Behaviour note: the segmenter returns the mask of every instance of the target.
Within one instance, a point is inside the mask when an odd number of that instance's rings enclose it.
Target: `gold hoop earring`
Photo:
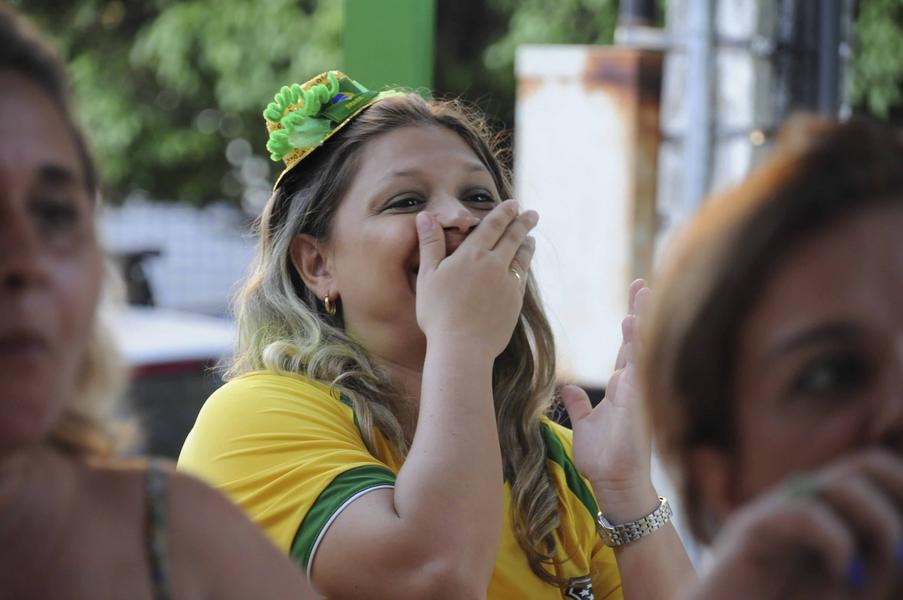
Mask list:
[[[335,303],[328,294],[324,297],[323,302],[326,312],[331,316],[335,316],[336,312],[336,305]]]

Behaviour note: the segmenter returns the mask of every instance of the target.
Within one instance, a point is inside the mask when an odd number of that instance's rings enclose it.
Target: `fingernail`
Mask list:
[[[864,588],[865,582],[865,578],[864,563],[860,557],[854,557],[850,562],[847,569],[847,578],[849,585],[849,587],[855,591],[860,591]]]
[[[425,212],[421,212],[416,215],[416,224],[417,228],[420,233],[428,233],[431,229],[432,225],[432,221],[429,215]]]

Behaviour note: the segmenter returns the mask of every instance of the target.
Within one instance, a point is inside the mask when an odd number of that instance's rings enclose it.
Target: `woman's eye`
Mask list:
[[[385,207],[385,210],[397,210],[401,211],[417,209],[423,205],[424,201],[417,197],[409,196],[391,200]]]
[[[496,204],[495,198],[490,194],[486,192],[477,192],[466,196],[465,200],[468,202],[484,206],[488,209]]]
[[[73,227],[79,219],[80,215],[78,210],[74,205],[74,203],[65,199],[55,198],[43,198],[36,201],[33,205],[32,210],[32,214],[42,229],[49,233],[59,232]]]
[[[817,399],[842,399],[861,389],[867,384],[870,374],[870,368],[864,358],[852,353],[837,353],[818,358],[806,366],[797,377],[792,386],[792,391],[795,396],[801,396]]]

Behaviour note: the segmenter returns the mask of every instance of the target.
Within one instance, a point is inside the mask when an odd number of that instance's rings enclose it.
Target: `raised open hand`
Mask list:
[[[593,409],[586,392],[576,386],[565,386],[561,391],[561,397],[572,423],[575,464],[582,474],[589,479],[602,505],[613,510],[606,515],[621,513],[618,507],[635,505],[640,513],[655,506],[656,498],[650,478],[651,444],[651,431],[639,394],[636,378],[637,335],[643,307],[650,292],[643,280],[636,280],[629,287],[629,313],[622,321],[623,341],[616,362],[614,372],[609,380],[604,399]]]

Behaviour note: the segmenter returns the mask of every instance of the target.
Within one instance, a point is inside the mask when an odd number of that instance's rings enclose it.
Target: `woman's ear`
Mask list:
[[[692,450],[688,457],[688,475],[691,479],[692,484],[691,489],[700,495],[700,504],[713,512],[713,516],[720,522],[724,521],[731,512],[737,507],[739,495],[737,485],[736,471],[737,466],[732,456],[723,449],[710,446],[704,446]]]
[[[309,234],[296,234],[292,240],[290,247],[290,255],[293,266],[305,285],[320,299],[330,294],[335,300],[334,281],[330,271],[326,245]]]

